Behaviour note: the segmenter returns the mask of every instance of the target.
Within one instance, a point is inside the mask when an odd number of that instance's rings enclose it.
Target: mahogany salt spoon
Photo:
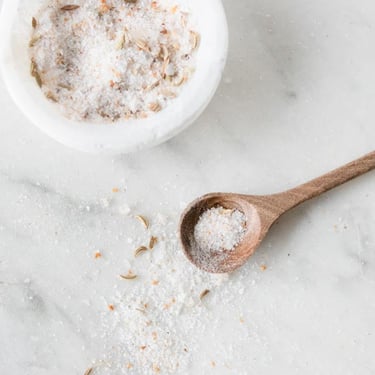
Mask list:
[[[265,237],[270,228],[281,215],[302,203],[336,187],[375,168],[375,151],[344,166],[304,184],[290,190],[277,194],[260,196],[225,193],[211,193],[199,198],[191,203],[181,216],[180,229],[180,236],[184,251],[189,260],[199,268],[210,273],[229,273],[242,266],[255,251]],[[207,261],[205,257],[199,256],[200,251],[194,239],[194,228],[203,212],[216,206],[221,206],[227,209],[236,209],[242,212],[246,218],[246,232],[241,242],[222,259],[214,262]]]

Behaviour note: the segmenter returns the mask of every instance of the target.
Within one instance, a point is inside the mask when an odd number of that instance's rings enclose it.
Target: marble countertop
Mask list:
[[[312,1],[224,0],[230,27],[230,50],[228,63],[220,89],[207,110],[194,125],[171,141],[156,148],[132,155],[113,157],[82,154],[59,145],[42,134],[26,120],[11,101],[2,82],[0,89],[0,375],[80,375],[111,346],[111,338],[97,334],[106,311],[106,302],[113,293],[113,280],[110,276],[121,262],[130,262],[131,252],[123,251],[133,228],[123,213],[127,209],[153,217],[156,213],[168,216],[175,224],[183,207],[198,195],[213,191],[228,191],[259,194],[281,191],[310,179],[373,150],[375,137],[375,3],[370,0]],[[263,245],[245,267],[228,278],[207,301],[209,315],[202,316],[203,329],[190,332],[199,344],[189,355],[189,364],[182,374],[268,375],[278,373],[313,375],[321,374],[368,375],[375,373],[375,200],[375,173],[370,173],[288,213],[273,229]],[[105,267],[99,268],[92,255],[99,248],[103,253]],[[106,374],[118,375],[120,371],[110,367]],[[128,373],[144,375],[143,369],[134,369]],[[120,193],[114,195],[112,187],[120,187]]]

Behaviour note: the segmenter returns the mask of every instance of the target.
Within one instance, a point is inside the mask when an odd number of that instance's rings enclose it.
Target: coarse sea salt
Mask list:
[[[97,122],[145,118],[162,110],[169,105],[171,101],[179,95],[184,85],[194,73],[195,65],[195,52],[199,44],[199,34],[195,31],[189,12],[180,5],[173,5],[170,0],[138,0],[134,1],[114,0],[74,0],[70,3],[60,0],[48,0],[32,20],[32,32],[30,44],[31,72],[47,98],[58,105],[64,115],[75,120]]]
[[[240,242],[245,234],[246,222],[246,218],[244,214],[238,210],[226,209],[222,207],[215,207],[205,211],[201,216],[194,230],[194,235],[197,245],[202,251],[211,252],[229,251],[234,249]]]
[[[195,245],[193,251],[194,258],[199,257],[199,263],[204,262],[210,264],[214,270],[229,254],[240,243],[244,236],[246,231],[246,217],[241,211],[234,209],[229,209],[219,206],[207,210],[201,215],[194,229],[194,241]]]

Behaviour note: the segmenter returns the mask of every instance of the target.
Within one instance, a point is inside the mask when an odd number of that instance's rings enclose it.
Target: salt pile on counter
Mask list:
[[[127,280],[117,277],[117,284],[113,287],[114,293],[110,300],[110,311],[103,312],[100,335],[107,344],[104,355],[91,365],[97,375],[116,375],[129,374],[140,375],[173,374],[185,375],[189,373],[192,352],[199,350],[193,334],[205,330],[204,319],[209,319],[210,312],[202,299],[213,297],[228,280],[228,275],[212,275],[201,271],[189,263],[180,249],[176,231],[176,223],[159,215],[150,222],[150,227],[141,235],[131,239],[138,244],[148,244],[150,236],[154,235],[158,240],[152,250],[146,251],[132,261],[132,274],[138,276]],[[206,297],[208,291],[212,292],[212,296]]]

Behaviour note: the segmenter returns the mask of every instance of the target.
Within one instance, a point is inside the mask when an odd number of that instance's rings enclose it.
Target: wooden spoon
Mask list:
[[[189,205],[182,215],[180,225],[180,236],[184,251],[189,260],[199,268],[211,273],[226,273],[231,272],[242,266],[255,251],[277,219],[286,212],[304,202],[338,186],[375,168],[375,151],[342,167],[302,185],[295,188],[278,194],[259,196],[224,193],[212,193],[197,199]],[[241,243],[234,249],[226,252],[225,257],[221,256],[214,259],[203,256],[194,239],[194,228],[203,212],[215,206],[221,206],[228,209],[238,209],[246,215],[246,232]]]

